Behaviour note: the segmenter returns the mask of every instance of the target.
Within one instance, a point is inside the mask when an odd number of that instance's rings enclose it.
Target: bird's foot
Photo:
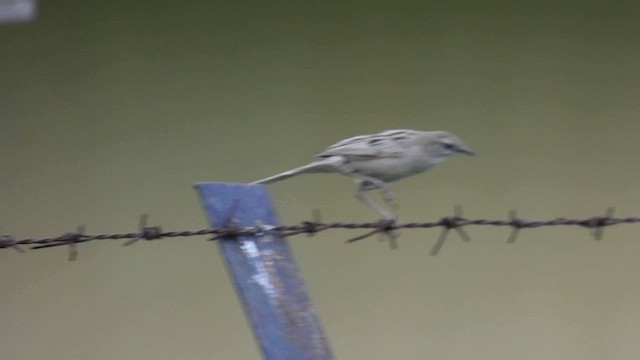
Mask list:
[[[387,214],[382,214],[382,218],[378,222],[377,227],[378,225],[379,240],[383,241],[387,240],[391,249],[398,249],[397,239],[400,235],[397,228],[399,221],[398,217],[389,213],[385,213]]]
[[[392,213],[384,211],[385,212],[380,212],[381,218],[378,222],[383,223],[394,224],[399,222],[399,220],[398,216]]]

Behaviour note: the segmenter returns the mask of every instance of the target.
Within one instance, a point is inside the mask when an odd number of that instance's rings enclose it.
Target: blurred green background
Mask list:
[[[0,26],[0,170],[0,232],[20,237],[54,236],[85,225],[88,233],[133,231],[142,212],[165,229],[201,228],[207,225],[192,185],[200,181],[251,181],[305,163],[327,146],[345,137],[397,128],[453,131],[479,152],[479,157],[454,157],[425,174],[392,184],[400,200],[399,217],[405,221],[431,221],[450,214],[455,203],[463,205],[468,218],[503,218],[514,207],[523,218],[586,217],[600,214],[612,204],[620,216],[640,215],[638,140],[640,129],[640,6],[633,2],[580,1],[347,2],[61,1],[42,2],[36,22]],[[638,228],[632,225],[607,228],[604,241],[594,242],[585,228],[549,228],[524,231],[513,246],[505,243],[510,231],[503,228],[467,228],[473,242],[463,243],[453,234],[438,257],[428,257],[439,230],[403,231],[397,251],[373,239],[345,246],[344,240],[361,232],[334,231],[290,241],[337,359],[635,359],[640,351],[640,279]],[[0,354],[6,359],[256,359],[260,356],[215,246],[201,239],[183,238],[121,247],[119,241],[82,244],[77,262],[67,262],[65,247],[19,254],[9,249],[0,253]],[[283,224],[310,219],[312,209],[321,209],[325,221],[372,221],[377,217],[352,198],[352,181],[334,174],[299,177],[269,187]]]

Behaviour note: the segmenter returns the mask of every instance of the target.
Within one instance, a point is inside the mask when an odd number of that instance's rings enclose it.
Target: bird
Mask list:
[[[421,173],[439,163],[452,154],[476,155],[475,151],[463,142],[461,138],[451,132],[443,131],[422,131],[406,129],[396,129],[348,138],[338,142],[316,155],[319,160],[254,182],[250,184],[270,184],[303,174],[320,173],[336,173],[352,177],[356,183],[355,198],[379,214],[384,219],[392,220],[397,219],[394,215],[366,196],[366,192],[372,190],[380,190],[384,201],[391,205],[395,204],[395,195],[388,185],[388,183]]]

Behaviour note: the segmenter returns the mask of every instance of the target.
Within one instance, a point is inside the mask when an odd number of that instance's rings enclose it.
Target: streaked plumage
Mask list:
[[[357,198],[386,218],[393,217],[390,213],[371,200],[365,197],[364,192],[368,190],[379,189],[383,192],[384,199],[389,202],[394,201],[394,195],[386,184],[424,171],[442,161],[445,157],[457,153],[473,155],[474,151],[454,134],[444,131],[388,130],[376,134],[357,136],[343,140],[329,147],[324,151],[316,155],[321,160],[254,182],[254,184],[268,184],[286,179],[293,176],[308,173],[338,173],[353,177],[358,185],[356,193]]]

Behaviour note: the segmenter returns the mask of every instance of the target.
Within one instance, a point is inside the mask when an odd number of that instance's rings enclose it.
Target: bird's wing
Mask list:
[[[391,130],[370,135],[358,136],[343,140],[331,146],[316,156],[321,157],[341,156],[366,158],[371,157],[381,158],[400,157],[406,148],[418,134],[418,131],[408,130]]]

